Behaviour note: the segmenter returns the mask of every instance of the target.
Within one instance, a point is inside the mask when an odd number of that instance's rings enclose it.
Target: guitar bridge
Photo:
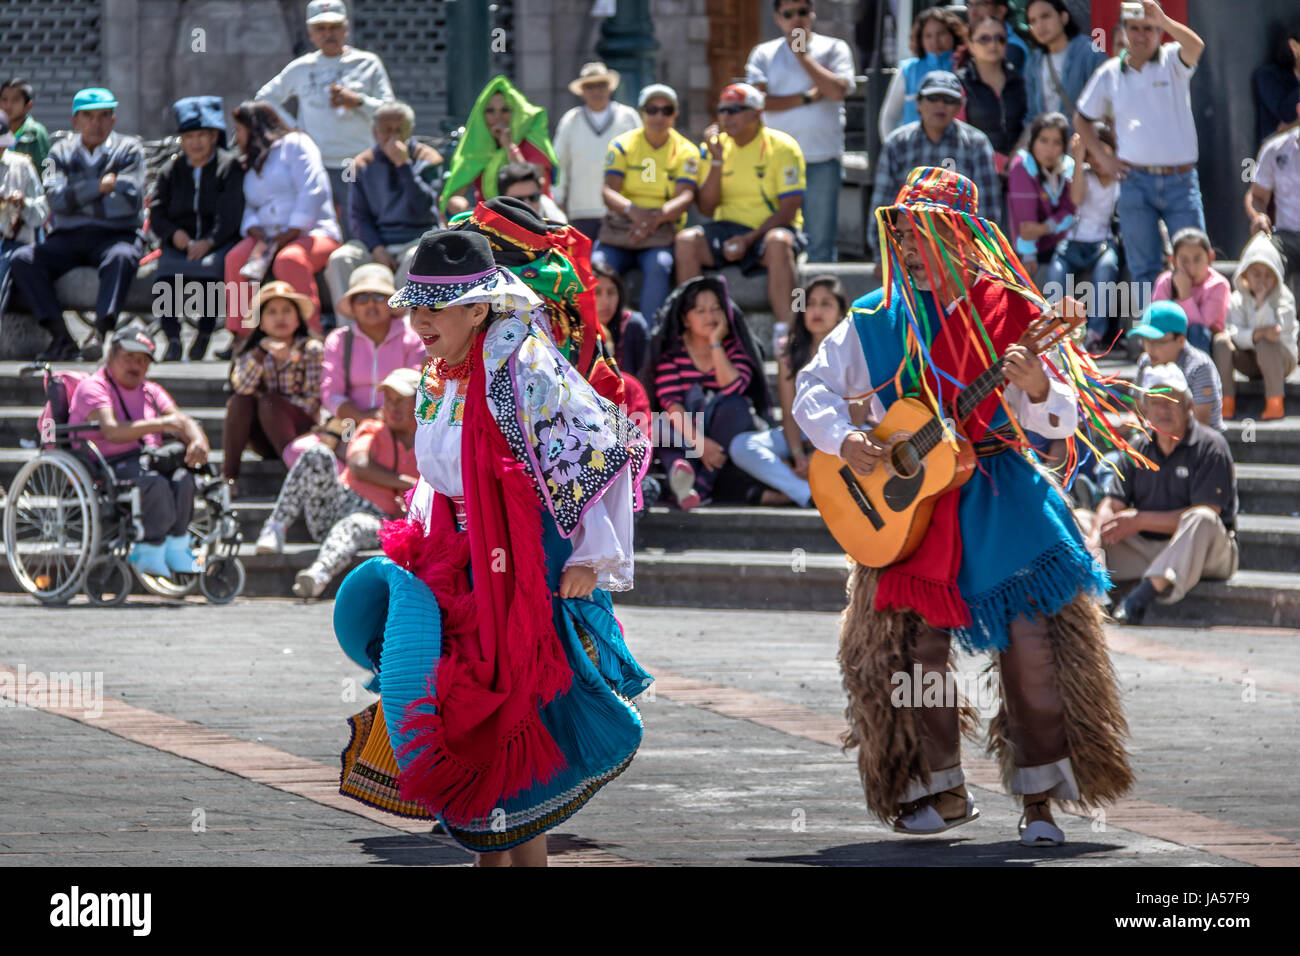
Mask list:
[[[885,525],[883,519],[868,499],[855,477],[850,467],[846,464],[839,469],[838,473],[844,481],[850,496],[861,512],[871,523],[874,529],[878,531]]]

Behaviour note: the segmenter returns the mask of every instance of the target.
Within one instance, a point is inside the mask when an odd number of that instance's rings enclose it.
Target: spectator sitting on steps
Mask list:
[[[39,323],[51,331],[53,340],[38,361],[57,361],[81,356],[84,361],[96,361],[103,355],[103,337],[113,330],[143,252],[140,229],[146,166],[141,140],[114,132],[116,101],[109,89],[92,88],[80,90],[73,98],[73,125],[77,133],[53,144],[44,167],[44,186],[54,217],[44,242],[17,250],[10,263],[11,279]],[[83,264],[98,269],[99,283],[94,329],[78,349],[68,332],[54,283],[63,274]]]
[[[715,217],[712,222],[682,230],[675,239],[676,274],[679,284],[701,275],[702,268],[738,264],[745,276],[766,270],[768,297],[776,323],[792,323],[792,295],[796,280],[796,258],[806,245],[801,207],[805,188],[805,162],[799,145],[786,134],[764,125],[761,114],[765,102],[763,94],[747,83],[729,85],[721,93],[718,109],[722,130],[715,124],[705,129],[705,141],[700,147],[701,170],[695,198],[703,215]]]
[[[418,471],[414,450],[416,393],[421,372],[404,368],[390,373],[379,386],[382,398],[381,417],[364,421],[348,446],[347,467],[340,476],[336,473],[333,454],[320,444],[306,451],[294,464],[284,482],[271,515],[263,525],[255,546],[258,554],[283,552],[287,530],[300,514],[304,515],[312,540],[322,543],[317,559],[297,576],[292,591],[298,598],[316,598],[361,550],[379,547],[378,531],[382,522],[405,513],[404,495],[416,486]]]
[[[436,150],[412,137],[416,115],[408,104],[396,101],[383,104],[375,111],[373,129],[374,145],[353,160],[355,176],[346,208],[351,238],[331,254],[325,272],[333,303],[338,304],[345,294],[354,269],[373,261],[395,273],[398,286],[405,283],[406,273],[423,233],[439,226],[436,191],[433,185],[442,157]]]
[[[965,92],[960,80],[951,72],[936,70],[927,74],[921,83],[916,104],[921,120],[896,129],[884,142],[876,168],[868,221],[875,223],[875,209],[893,204],[913,168],[920,166],[936,166],[951,169],[970,179],[977,188],[979,206],[988,211],[988,218],[1000,222],[1002,205],[1001,189],[995,166],[994,151],[988,138],[983,132],[955,118],[965,102]],[[879,233],[874,226],[867,230],[867,238],[875,256],[879,254]]]
[[[678,109],[677,93],[667,85],[653,84],[642,89],[637,100],[644,125],[610,140],[605,160],[603,194],[605,213],[592,254],[592,263],[602,262],[624,276],[638,265],[643,273],[639,303],[641,314],[651,321],[673,287],[673,244],[678,233],[685,225],[701,163],[698,148],[674,128],[673,119]],[[634,374],[640,374],[641,368],[627,368]]]
[[[1129,331],[1128,337],[1141,339],[1144,353],[1139,359],[1136,372],[1138,382],[1150,367],[1170,363],[1177,364],[1189,386],[1195,416],[1200,422],[1222,431],[1221,399],[1222,389],[1219,374],[1208,354],[1190,345],[1187,334],[1188,325],[1186,313],[1178,303],[1162,300],[1153,302],[1144,310],[1139,324]]]
[[[1285,381],[1297,364],[1297,335],[1296,300],[1284,283],[1280,253],[1264,234],[1257,233],[1249,242],[1242,254],[1233,280],[1236,287],[1231,296],[1224,332],[1215,336],[1212,350],[1223,388],[1223,417],[1232,418],[1236,414],[1234,370],[1243,372],[1248,378],[1264,380],[1265,408],[1260,420],[1280,419],[1285,416]]]
[[[307,322],[313,304],[285,282],[277,281],[262,286],[249,317],[258,323],[233,360],[230,375],[233,392],[226,404],[226,417],[222,431],[225,479],[233,498],[243,450],[249,445],[264,459],[279,458],[297,437],[310,431],[317,423],[320,406],[320,384],[324,350],[321,340],[311,335]]]
[[[14,77],[0,85],[0,110],[4,113],[17,140],[14,149],[29,156],[38,170],[42,168],[50,149],[50,140],[46,127],[31,116],[34,103],[34,91],[32,85],[22,77]]]
[[[173,276],[218,283],[224,278],[224,258],[239,238],[244,206],[243,188],[244,172],[238,156],[225,148],[225,125],[221,97],[205,96],[180,99],[173,106],[182,150],[162,164],[150,205],[150,227],[162,244],[155,281],[171,282]],[[162,313],[159,317],[169,342],[164,361],[180,361],[182,350],[178,313],[188,295],[161,297],[157,300]],[[199,316],[198,331],[188,353],[193,362],[204,359],[218,316],[205,314]]]
[[[179,468],[169,476],[143,470],[140,452],[160,446],[162,435],[172,435],[184,445],[184,465],[197,468],[208,460],[209,446],[205,434],[193,419],[181,413],[165,389],[147,379],[155,348],[152,338],[136,324],[128,324],[111,336],[106,364],[76,387],[69,408],[68,424],[96,423],[99,430],[80,434],[74,441],[74,448],[92,440],[118,478],[132,481],[139,489],[143,539],[133,545],[128,559],[146,574],[169,578],[174,573],[196,573],[200,569],[190,548],[189,530],[195,489],[192,473]]]
[[[1182,599],[1201,579],[1227,579],[1238,570],[1238,547],[1235,539],[1236,487],[1231,453],[1223,435],[1199,423],[1192,414],[1192,397],[1186,380],[1176,364],[1164,364],[1148,369],[1138,383],[1146,390],[1142,402],[1143,413],[1153,428],[1155,437],[1135,439],[1134,448],[1157,464],[1159,470],[1139,469],[1127,455],[1120,461],[1118,474],[1110,473],[1105,495],[1095,514],[1076,512],[1091,552],[1106,564],[1114,581],[1141,580],[1116,611],[1114,619],[1123,624],[1140,624],[1152,600],[1169,605]]]
[[[0,295],[3,291],[11,257],[21,248],[35,242],[36,229],[45,224],[49,214],[49,204],[41,183],[40,176],[29,157],[15,150],[15,139],[4,116],[0,114]]]

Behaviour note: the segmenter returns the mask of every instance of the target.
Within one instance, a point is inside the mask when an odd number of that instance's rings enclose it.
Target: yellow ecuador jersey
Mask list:
[[[674,196],[679,180],[693,184],[697,182],[700,160],[696,147],[675,129],[669,128],[668,140],[657,150],[647,141],[643,127],[622,134],[612,140],[607,153],[604,172],[622,177],[621,193],[639,207],[657,209]],[[676,228],[685,226],[686,216],[683,212]]]
[[[723,146],[722,167],[707,166],[711,159],[706,143],[700,146],[701,167],[711,175],[721,172],[723,177],[719,205],[713,215],[714,220],[735,222],[750,228],[756,228],[778,209],[780,199],[793,195],[803,195],[806,186],[804,157],[796,141],[783,132],[764,126],[749,144],[741,148],[725,133],[718,134]],[[801,209],[792,221],[795,228],[802,228],[803,218]]]

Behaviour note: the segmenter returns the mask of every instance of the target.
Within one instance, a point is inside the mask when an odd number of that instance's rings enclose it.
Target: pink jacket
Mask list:
[[[1212,266],[1202,284],[1192,287],[1189,297],[1177,302],[1187,314],[1189,325],[1206,326],[1216,333],[1224,331],[1226,316],[1232,291],[1231,284]],[[1172,299],[1172,272],[1166,271],[1157,278],[1153,292],[1153,301]]]
[[[354,327],[341,327],[332,331],[326,339],[321,388],[321,405],[332,415],[336,415],[343,402],[349,400],[362,409],[377,408],[383,403],[378,388],[380,384],[393,370],[404,367],[419,369],[427,358],[421,339],[411,328],[407,319],[403,317],[392,322],[387,337],[377,348],[370,338]],[[353,336],[350,375],[344,371],[345,336]]]

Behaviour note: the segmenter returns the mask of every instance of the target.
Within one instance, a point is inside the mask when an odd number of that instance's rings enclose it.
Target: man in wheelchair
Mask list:
[[[132,481],[139,489],[144,537],[132,547],[129,558],[143,573],[168,578],[174,573],[198,573],[201,569],[191,549],[187,530],[192,516],[195,488],[193,474],[180,466],[197,467],[207,462],[210,444],[196,421],[180,412],[166,389],[147,379],[155,348],[152,338],[137,325],[128,325],[112,335],[106,363],[76,387],[69,410],[68,424],[94,423],[99,430],[81,433],[73,448],[92,440],[120,479]],[[154,469],[146,471],[140,460],[142,451],[153,451]],[[171,445],[163,447],[164,434],[178,441],[173,450]]]

